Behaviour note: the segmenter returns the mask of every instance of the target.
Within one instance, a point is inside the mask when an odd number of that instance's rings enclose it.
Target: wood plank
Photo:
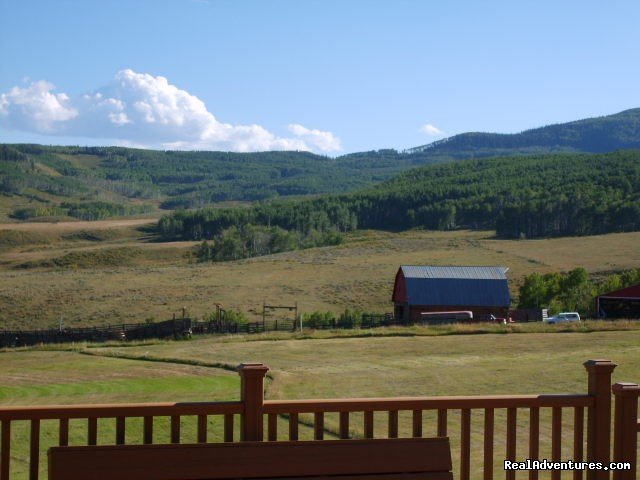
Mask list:
[[[38,480],[39,472],[39,458],[40,436],[40,420],[31,420],[30,445],[29,477],[29,480]]]
[[[233,442],[234,438],[234,414],[226,414],[224,418],[224,442]]]
[[[67,446],[69,441],[69,419],[60,419],[59,424],[59,439],[58,446]]]
[[[173,403],[165,402],[161,403],[109,404],[61,405],[33,406],[0,406],[0,421],[9,420],[17,420],[75,418],[82,419],[94,417],[99,418],[134,417],[208,414],[206,415],[241,414],[244,409],[243,403],[238,401],[231,402],[191,402]]]
[[[268,417],[268,441],[276,441],[277,439],[277,422],[278,418],[277,414],[269,414]]]
[[[0,441],[0,480],[9,480],[10,466],[11,433],[11,420],[2,420],[2,429]]]
[[[116,437],[115,441],[116,445],[125,445],[126,421],[125,417],[116,417]]]
[[[198,415],[197,420],[197,443],[207,443],[207,437],[208,419],[207,415]]]
[[[561,446],[562,424],[562,411],[561,407],[554,407],[552,410],[552,450],[551,457],[553,462],[561,462]],[[562,471],[558,470],[553,470],[551,473],[551,480],[561,480]]]
[[[150,416],[144,416],[143,419],[143,444],[153,444],[154,417]]]
[[[573,448],[573,459],[577,462],[583,461],[584,447],[583,449],[584,433],[584,407],[576,407],[574,410],[574,425]],[[583,480],[583,470],[573,470],[573,480]]]
[[[485,409],[484,434],[483,478],[485,480],[493,480],[494,444],[494,409]]]
[[[316,412],[314,415],[314,440],[322,440],[324,437],[324,412]]]
[[[297,441],[298,439],[298,415],[297,413],[293,413],[289,415],[289,440],[292,441]]]
[[[349,412],[340,412],[339,417],[339,435],[341,439],[348,439],[350,435],[349,432]]]
[[[463,409],[461,412],[461,449],[460,472],[460,480],[469,480],[470,474],[470,443],[471,421],[471,413],[470,409]]]
[[[350,475],[349,479],[360,478],[364,480],[378,474],[385,474],[390,478],[406,479],[398,471],[405,475],[423,472],[438,472],[444,474],[451,471],[451,456],[448,438],[412,438],[408,439],[338,440],[299,442],[249,442],[229,444],[136,445],[79,447],[53,447],[49,453],[49,480],[85,480],[89,477],[93,480],[148,480],[189,479],[193,480],[243,478],[298,478],[308,476]],[[451,476],[430,477],[423,474],[422,479],[451,478]]]
[[[398,438],[398,410],[388,411],[388,438]]]
[[[506,454],[505,459],[507,460],[516,461],[516,437],[517,415],[517,408],[507,408],[507,427],[506,450]],[[507,480],[514,480],[515,478],[516,471],[512,470],[506,470],[506,476]]]
[[[364,411],[364,438],[374,438],[374,411]]]
[[[438,436],[443,437],[447,436],[447,409],[439,409],[438,412],[437,428],[437,432]]]
[[[98,419],[94,417],[92,418],[88,418],[87,421],[88,432],[87,437],[87,445],[97,445],[97,439]]]
[[[530,409],[529,442],[529,458],[533,460],[539,460],[539,408],[535,407]],[[538,480],[538,470],[529,470],[529,480]]]
[[[374,411],[405,410],[448,410],[496,408],[517,408],[550,407],[559,406],[563,407],[594,406],[594,399],[586,394],[552,394],[550,395],[505,395],[413,397],[379,398],[334,399],[275,400],[265,400],[263,406],[263,413],[278,413],[282,414],[295,412],[299,413],[332,412],[348,411],[353,412],[370,410]]]
[[[423,430],[422,429],[422,410],[413,410],[412,415],[412,433],[413,437],[418,437],[416,438],[422,437]]]
[[[176,415],[170,417],[170,431],[171,443],[180,444],[180,416],[174,416]]]

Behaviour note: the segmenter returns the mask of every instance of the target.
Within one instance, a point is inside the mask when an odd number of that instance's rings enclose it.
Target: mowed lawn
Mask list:
[[[268,383],[267,394],[268,399],[459,395],[561,393],[587,393],[587,375],[582,363],[589,359],[610,359],[619,364],[613,381],[640,381],[640,330],[621,332],[504,334],[322,339],[265,341],[247,341],[246,337],[233,340],[223,339],[209,339],[141,347],[98,349],[108,354],[234,365],[248,361],[261,361],[271,368],[272,380]],[[483,411],[472,411],[472,478],[480,478],[482,469]],[[500,476],[505,450],[506,411],[497,410],[496,414],[494,459],[496,475]],[[563,410],[563,459],[573,459],[573,410]],[[518,411],[518,459],[526,458],[528,450],[528,409]],[[551,421],[549,408],[541,410],[541,458],[550,458]],[[449,413],[449,430],[457,473],[459,451],[460,415],[457,410]],[[425,412],[423,423],[424,435],[436,435],[436,412]],[[375,435],[382,437],[386,436],[387,420],[385,413],[376,413]],[[409,437],[411,422],[410,412],[400,412],[400,434]],[[324,421],[329,435],[338,431],[337,414],[328,414]],[[363,417],[352,414],[351,429],[355,436],[363,434]],[[280,419],[279,428],[282,438],[287,430],[286,419]],[[308,415],[302,419],[309,424],[313,419]]]
[[[2,404],[90,403],[145,401],[202,401],[239,399],[239,383],[237,374],[212,365],[231,366],[250,361],[263,362],[271,368],[266,395],[268,399],[546,393],[585,393],[587,388],[587,377],[582,362],[592,358],[607,358],[619,364],[613,381],[640,381],[640,330],[584,333],[543,333],[345,338],[271,339],[243,336],[211,338],[133,346],[88,348],[89,355],[68,351],[25,351],[0,353],[0,400]],[[482,469],[483,411],[472,411],[472,478],[480,478]],[[28,425],[14,428],[13,439],[17,449],[12,456],[15,478],[24,478],[28,448]],[[505,414],[498,409],[496,416],[494,460],[497,478],[501,476],[501,462],[504,456]],[[563,410],[563,459],[572,459],[573,411]],[[527,458],[528,410],[519,409],[518,414],[518,458]],[[460,413],[452,410],[449,415],[449,428],[457,474],[459,449]],[[541,453],[543,457],[550,455],[550,411],[541,411]],[[44,422],[42,452],[56,441],[56,423]],[[80,444],[86,441],[86,422],[72,422],[71,443]],[[127,421],[127,443],[141,442],[141,421]],[[113,420],[100,422],[100,443],[114,443]],[[436,431],[435,413],[425,412],[423,424],[424,435],[434,435]],[[381,412],[375,414],[375,436],[386,436],[387,417]],[[184,418],[182,424],[184,442],[195,437],[195,419]],[[400,412],[400,434],[410,436],[411,412]],[[337,431],[337,415],[327,414],[325,421],[327,439]],[[350,426],[354,436],[362,435],[362,415],[354,414]],[[156,441],[167,441],[167,423],[164,419],[158,423]],[[287,418],[279,419],[279,438],[286,438]],[[212,418],[210,431],[220,433],[220,423]],[[311,429],[302,427],[301,438],[311,438]],[[307,424],[313,419],[303,416],[301,420]]]
[[[0,353],[0,406],[56,404],[90,404],[103,403],[212,401],[235,400],[239,399],[239,380],[236,374],[225,370],[183,365],[137,361],[83,355],[79,353],[55,351],[20,351]],[[11,479],[28,479],[29,437],[29,423],[24,421],[12,422]],[[46,450],[58,442],[58,425],[57,421],[43,420],[41,424],[40,463],[40,478],[46,478]],[[72,445],[87,444],[87,420],[71,420],[69,438]],[[115,423],[113,419],[102,419],[98,425],[98,442],[106,444],[115,442]],[[129,419],[127,423],[126,443],[141,443],[142,419]],[[169,442],[169,422],[167,418],[158,418],[155,423],[154,437],[156,442]],[[195,418],[185,417],[181,422],[182,438],[186,441],[196,441]],[[212,439],[221,439],[222,420],[210,416],[209,429]]]

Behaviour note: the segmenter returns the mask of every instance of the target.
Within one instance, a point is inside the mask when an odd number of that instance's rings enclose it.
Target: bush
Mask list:
[[[326,329],[333,328],[336,324],[336,319],[335,315],[331,312],[314,312],[309,314],[302,314],[302,321],[303,327],[314,329]]]

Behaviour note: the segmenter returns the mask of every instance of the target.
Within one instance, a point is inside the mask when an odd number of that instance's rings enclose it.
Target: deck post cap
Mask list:
[[[636,397],[640,396],[640,385],[635,383],[627,382],[619,382],[612,385],[612,390],[615,395],[623,396]]]
[[[245,376],[260,377],[260,376],[264,377],[269,369],[267,366],[262,363],[254,362],[247,362],[239,365],[236,369],[240,375]]]
[[[588,360],[583,364],[588,372],[603,373],[611,373],[618,365],[610,360],[602,359],[592,359]]]

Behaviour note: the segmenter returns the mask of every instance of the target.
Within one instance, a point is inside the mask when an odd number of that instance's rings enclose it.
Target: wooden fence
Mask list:
[[[124,324],[96,327],[86,327],[42,330],[22,330],[18,331],[0,330],[0,348],[28,346],[43,344],[49,344],[79,342],[101,342],[123,340],[140,340],[156,338],[182,338],[200,334],[222,334],[245,333],[249,334],[273,331],[292,331],[297,327],[292,319],[271,319],[264,321],[239,323],[222,321],[194,321],[189,318],[179,318],[160,322]]]
[[[360,436],[374,438],[374,413],[386,417],[383,437],[398,438],[400,430],[399,412],[409,413],[409,436],[423,437],[423,415],[433,411],[438,436],[459,435],[458,444],[452,443],[453,450],[459,452],[457,479],[468,480],[471,474],[471,437],[482,437],[482,479],[491,480],[499,473],[494,467],[495,459],[520,460],[526,458],[539,459],[542,431],[550,431],[551,461],[564,461],[562,440],[563,414],[566,409],[572,412],[571,460],[608,463],[612,460],[631,463],[632,470],[617,470],[612,473],[614,480],[636,480],[639,423],[637,417],[640,388],[637,384],[621,383],[611,384],[611,376],[616,365],[609,360],[590,360],[584,363],[588,375],[587,393],[578,394],[461,396],[298,400],[265,400],[264,395],[264,381],[268,368],[262,364],[241,364],[238,369],[241,379],[240,401],[229,402],[128,404],[19,407],[1,407],[0,480],[11,480],[11,459],[18,456],[12,449],[12,425],[26,421],[30,424],[29,453],[29,480],[38,480],[41,461],[41,422],[54,420],[57,424],[56,445],[69,445],[70,420],[81,419],[85,424],[87,444],[94,445],[98,443],[98,419],[112,419],[115,423],[115,437],[105,443],[120,445],[133,433],[144,444],[154,443],[154,429],[160,417],[167,417],[169,443],[181,443],[181,417],[193,417],[196,424],[196,442],[201,443],[211,442],[214,432],[219,442],[252,441],[300,440],[300,426],[311,427],[314,439],[321,440],[330,433],[325,427],[325,417],[330,414],[338,415],[339,423],[334,435],[344,439]],[[527,451],[517,451],[517,420],[521,410],[528,410]],[[506,425],[503,451],[496,451],[498,411],[506,411]],[[472,433],[471,410],[479,410],[484,414],[483,429]],[[587,470],[586,480],[609,480],[611,472],[603,470]],[[141,419],[140,430],[127,432],[127,419]],[[353,421],[362,415],[362,433],[354,436]],[[220,432],[210,431],[210,416],[219,418]],[[541,421],[544,410],[550,410],[550,430]],[[574,480],[583,479],[585,472],[576,470],[570,474]],[[538,479],[539,471],[521,472],[531,479]],[[516,478],[516,471],[506,471],[502,473],[507,480]],[[561,471],[552,471],[551,479],[561,479]],[[615,398],[615,414],[612,419],[612,391]],[[284,423],[285,431],[278,431],[278,425]],[[461,419],[451,429],[454,417]],[[303,415],[311,417],[310,423],[302,419]]]

